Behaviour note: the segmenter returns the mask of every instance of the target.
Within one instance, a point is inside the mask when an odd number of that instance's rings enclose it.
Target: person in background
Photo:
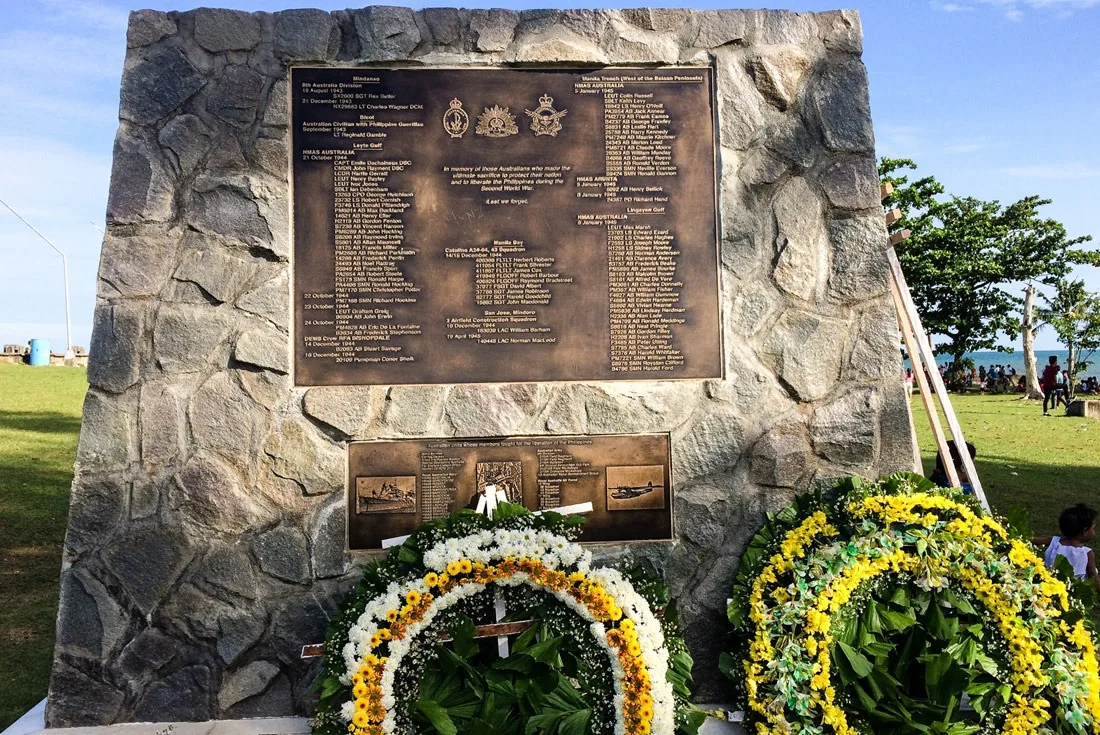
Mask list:
[[[1098,575],[1093,551],[1085,545],[1095,537],[1096,527],[1096,511],[1082,503],[1063,510],[1059,518],[1060,536],[1046,537],[1035,537],[1031,540],[1036,546],[1045,547],[1044,560],[1047,567],[1053,569],[1057,556],[1063,556],[1069,561],[1077,578],[1091,580],[1100,593],[1100,579]]]
[[[978,373],[979,379],[979,386],[984,388],[986,383],[987,377],[987,371],[984,364],[979,367]]]
[[[904,379],[908,395],[912,395],[913,391],[914,381],[914,376],[913,372],[911,368],[907,368]]]
[[[954,440],[949,440],[947,444],[953,464],[961,484],[961,489],[967,494],[973,494],[973,488]],[[938,486],[947,488],[952,487],[941,454],[937,454],[936,466],[929,479]],[[966,441],[966,448],[972,460],[976,456],[976,448],[974,444]]]
[[[1057,403],[1055,399],[1055,392],[1060,379],[1061,371],[1057,356],[1053,355],[1049,357],[1047,366],[1045,366],[1039,382],[1044,394],[1043,413],[1044,416],[1050,416],[1048,409],[1048,404],[1052,405],[1052,407],[1057,408]]]

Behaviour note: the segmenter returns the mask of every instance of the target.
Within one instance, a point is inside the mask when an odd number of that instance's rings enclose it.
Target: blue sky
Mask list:
[[[1055,201],[1044,212],[1064,222],[1071,235],[1091,234],[1100,239],[1100,207],[1094,191],[1100,182],[1100,65],[1094,51],[1100,24],[1100,0],[904,0],[896,2],[851,2],[862,14],[878,154],[916,159],[921,173],[934,174],[951,192],[1007,202],[1035,193]],[[69,256],[74,344],[89,344],[96,273],[107,192],[129,3],[112,0],[0,0],[0,195]],[[0,207],[0,343],[23,343],[33,337],[48,338],[57,350],[65,341],[63,287],[60,258],[4,208]],[[164,10],[185,10],[204,4],[264,11],[306,6],[334,9],[348,7],[349,2],[176,2],[148,2],[144,6]],[[471,3],[466,7],[618,7],[600,2]],[[795,10],[827,10],[838,6],[832,2],[774,2],[770,6]],[[1040,350],[1057,347],[1047,329],[1036,340]],[[1100,290],[1100,272],[1082,273],[1093,290]],[[693,7],[725,7],[706,2]]]

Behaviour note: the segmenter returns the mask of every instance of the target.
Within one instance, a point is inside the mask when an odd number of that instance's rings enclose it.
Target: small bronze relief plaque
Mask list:
[[[375,69],[299,67],[291,70],[292,109],[294,382],[301,386],[719,378],[723,370],[719,308],[716,158],[712,70],[698,67],[646,69]]]
[[[353,442],[348,445],[349,499],[349,549],[354,550],[381,550],[383,540],[412,533],[420,523],[445,516],[464,507],[472,507],[487,485],[493,485],[511,501],[537,511],[589,503],[582,542],[671,540],[673,528],[669,446],[668,434],[639,435],[551,436],[463,439]]]

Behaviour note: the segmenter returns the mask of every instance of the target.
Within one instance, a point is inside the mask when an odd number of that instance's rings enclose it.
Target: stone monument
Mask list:
[[[317,659],[302,658],[302,646],[323,640],[327,621],[377,539],[359,515],[444,513],[490,481],[539,507],[564,503],[580,487],[604,514],[649,512],[655,530],[642,542],[600,525],[598,555],[648,564],[663,572],[683,612],[701,701],[723,701],[724,684],[717,669],[727,595],[741,550],[766,513],[823,478],[910,468],[913,454],[888,277],[860,24],[855,12],[701,11],[661,9],[538,11],[378,8],[342,11],[132,13],[130,20],[85,406],[64,556],[57,642],[47,713],[50,727],[308,713]],[[367,529],[351,547],[348,526]]]

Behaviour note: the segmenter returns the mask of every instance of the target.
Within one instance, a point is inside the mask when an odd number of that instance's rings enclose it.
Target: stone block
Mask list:
[[[522,42],[514,45],[508,55],[508,61],[526,63],[608,63],[608,57],[599,47],[583,37],[560,26],[552,26],[542,33],[524,36]]]
[[[193,578],[201,580],[211,596],[232,604],[239,598],[248,601],[258,600],[259,595],[258,582],[248,553],[245,547],[234,539],[230,545],[213,545],[202,560]]]
[[[748,35],[750,18],[748,11],[738,10],[698,10],[699,28],[694,45],[700,48],[708,48],[712,49],[731,44],[738,45],[743,43]]]
[[[819,34],[828,50],[850,53],[858,55],[862,53],[862,42],[863,36],[859,13],[855,10],[841,10],[815,13],[819,28]]]
[[[868,389],[856,389],[842,396],[825,406],[815,410],[811,426],[811,436],[815,452],[821,456],[837,464],[852,467],[868,466],[875,457],[878,417],[878,402],[876,394]]]
[[[336,494],[333,500],[317,512],[310,523],[313,576],[319,578],[340,577],[348,570],[349,560],[345,548],[347,543],[346,532],[346,505],[342,496]]]
[[[167,13],[151,10],[137,10],[130,13],[126,40],[128,49],[145,47],[177,32],[176,24]]]
[[[797,46],[785,46],[756,55],[749,62],[749,69],[756,87],[760,94],[772,105],[781,111],[786,111],[796,100],[802,85],[803,80],[811,62],[810,57]]]
[[[227,709],[242,701],[262,693],[278,675],[280,670],[278,666],[268,661],[255,661],[227,675],[218,696],[218,705],[223,709]]]
[[[290,305],[289,303],[290,289],[287,271],[281,270],[277,276],[264,283],[240,297],[235,303],[238,308],[249,313],[265,318],[281,330],[288,330]]]
[[[878,213],[874,215],[840,220],[830,220],[828,228],[833,251],[832,264],[828,285],[830,298],[843,303],[855,303],[871,299],[886,293],[889,287],[889,269],[886,256],[886,231],[882,217]]]
[[[194,556],[194,542],[188,535],[177,529],[162,527],[155,530],[137,531],[117,538],[107,546],[104,558],[112,572],[129,599],[143,615],[149,615],[158,605]]]
[[[258,15],[241,11],[215,8],[200,8],[192,12],[194,27],[194,40],[203,48],[213,53],[220,53],[228,51],[246,51],[256,46],[261,41],[261,23]]]
[[[751,470],[754,481],[762,485],[778,487],[795,488],[807,472],[812,451],[805,435],[805,428],[799,424],[790,424],[776,427],[754,444],[751,462]]]
[[[329,60],[335,57],[340,45],[340,31],[338,23],[332,14],[321,10],[311,9],[295,9],[275,13],[274,38],[274,53],[278,58],[293,60]]]
[[[289,348],[288,339],[286,335],[272,328],[258,327],[246,331],[238,337],[234,349],[233,358],[239,362],[285,374],[289,372]]]
[[[824,133],[826,147],[831,150],[847,152],[870,153],[874,151],[874,138],[871,120],[866,69],[857,58],[834,59],[826,68],[812,90],[812,98]]]
[[[303,413],[351,438],[360,436],[367,425],[378,417],[379,406],[384,398],[382,391],[373,387],[360,386],[356,387],[327,386],[311,388],[307,391],[303,399]]]
[[[435,386],[393,386],[387,393],[382,416],[383,425],[395,433],[406,435],[421,435],[426,433],[442,419],[443,405],[447,392],[446,388]]]
[[[120,475],[83,474],[85,466],[81,465],[82,474],[74,484],[69,505],[69,524],[66,544],[68,549],[80,553],[94,549],[104,543],[119,529],[123,527],[126,508],[130,492],[130,482]]]
[[[249,527],[262,509],[254,507],[242,486],[240,476],[225,462],[209,454],[199,453],[192,457],[175,477],[175,485],[170,492],[170,504],[175,511],[194,524],[216,531],[239,532]]]
[[[265,246],[271,242],[272,234],[250,192],[234,186],[217,186],[209,190],[196,192],[194,205],[189,215],[189,223],[199,231],[231,237],[247,245]]]
[[[228,339],[231,321],[225,313],[207,306],[198,306],[190,304],[162,304],[158,312],[153,333],[153,354],[158,365],[167,373],[201,372],[212,364],[224,365],[228,358]]]
[[[135,384],[141,376],[142,357],[147,351],[147,340],[148,306],[145,302],[122,301],[110,303],[101,301],[97,305],[94,314],[88,370],[88,382],[92,386],[111,393],[121,393]]]
[[[93,676],[62,659],[54,661],[51,676],[45,716],[48,727],[69,727],[92,724],[103,725],[113,724],[121,713],[124,697],[123,692],[103,681],[101,676]]]
[[[487,52],[502,52],[511,44],[519,21],[519,15],[516,11],[501,9],[470,11],[470,32],[471,40],[478,51]]]
[[[408,57],[421,41],[421,34],[412,10],[406,7],[388,6],[371,6],[360,10],[351,11],[361,47],[361,58],[370,60],[383,61],[399,59]]]
[[[823,214],[821,204],[804,178],[793,178],[777,196],[774,207],[778,230],[776,241],[776,258],[773,273],[773,279],[778,287],[787,293],[804,301],[813,301],[828,266]]]
[[[261,420],[256,405],[244,391],[240,389],[227,371],[218,371],[206,380],[191,398],[188,415],[193,443],[197,447],[211,450],[245,469],[251,464],[250,458],[255,452],[256,426]]]
[[[108,283],[119,297],[148,297],[158,295],[166,284],[172,268],[176,249],[176,233],[159,232],[148,235],[117,236],[113,228],[105,236],[102,244],[100,278]]]
[[[419,12],[421,19],[429,31],[431,40],[435,44],[441,46],[451,46],[460,43],[464,30],[467,11],[461,11],[457,8],[443,7],[427,8]]]
[[[218,303],[231,302],[241,295],[256,270],[256,264],[252,258],[240,256],[226,249],[204,245],[204,240],[209,239],[195,233],[189,233],[184,242],[184,252],[173,275],[174,279],[195,283],[212,299]]]
[[[186,114],[172,117],[159,132],[158,140],[162,147],[173,156],[181,173],[189,173],[197,167],[209,151],[215,135],[196,115]]]
[[[156,628],[150,626],[137,634],[122,650],[119,657],[119,669],[131,680],[140,681],[156,672],[174,659],[180,648],[180,642]]]
[[[803,401],[817,401],[826,396],[838,382],[848,330],[847,323],[837,319],[800,311],[790,311],[783,315],[772,330],[759,354],[762,360],[773,368],[784,385],[794,396]]]
[[[137,224],[149,222],[167,222],[175,217],[174,182],[150,144],[123,128],[116,139],[106,217],[108,224]]]
[[[185,56],[179,48],[168,46],[153,51],[148,54],[128,57],[123,73],[119,114],[120,118],[141,125],[149,125],[158,122],[180,107],[199,91],[206,83],[204,76]]]
[[[289,107],[289,92],[287,80],[277,80],[269,92],[263,118],[263,125],[279,128],[284,128],[288,125]]]
[[[344,453],[317,435],[315,430],[293,421],[285,421],[269,435],[264,445],[264,450],[271,459],[271,470],[276,476],[295,481],[304,495],[318,495],[328,493],[343,487]]]
[[[76,457],[78,472],[97,472],[120,471],[135,459],[134,424],[135,415],[132,409],[132,401],[102,393],[93,389],[86,393],[83,410],[83,417]]]
[[[211,701],[212,678],[209,668],[203,665],[192,665],[155,680],[145,688],[134,705],[134,720],[146,722],[198,721],[213,719],[213,709]]]
[[[265,87],[265,80],[259,73],[245,65],[230,65],[221,72],[216,83],[206,102],[207,109],[215,116],[232,126],[238,128],[250,128],[256,118]]]
[[[257,643],[264,633],[266,620],[246,613],[235,616],[220,616],[218,623],[219,627],[216,645],[217,651],[223,662],[228,665],[233,665],[240,657]]]
[[[308,581],[310,577],[308,540],[298,528],[286,525],[281,525],[259,535],[252,544],[252,551],[260,567],[265,573],[284,581],[294,583],[303,583]]]
[[[839,209],[858,210],[876,208],[880,206],[879,180],[874,159],[868,156],[862,156],[857,158],[834,161],[827,166],[822,176],[822,186],[830,203]]]

